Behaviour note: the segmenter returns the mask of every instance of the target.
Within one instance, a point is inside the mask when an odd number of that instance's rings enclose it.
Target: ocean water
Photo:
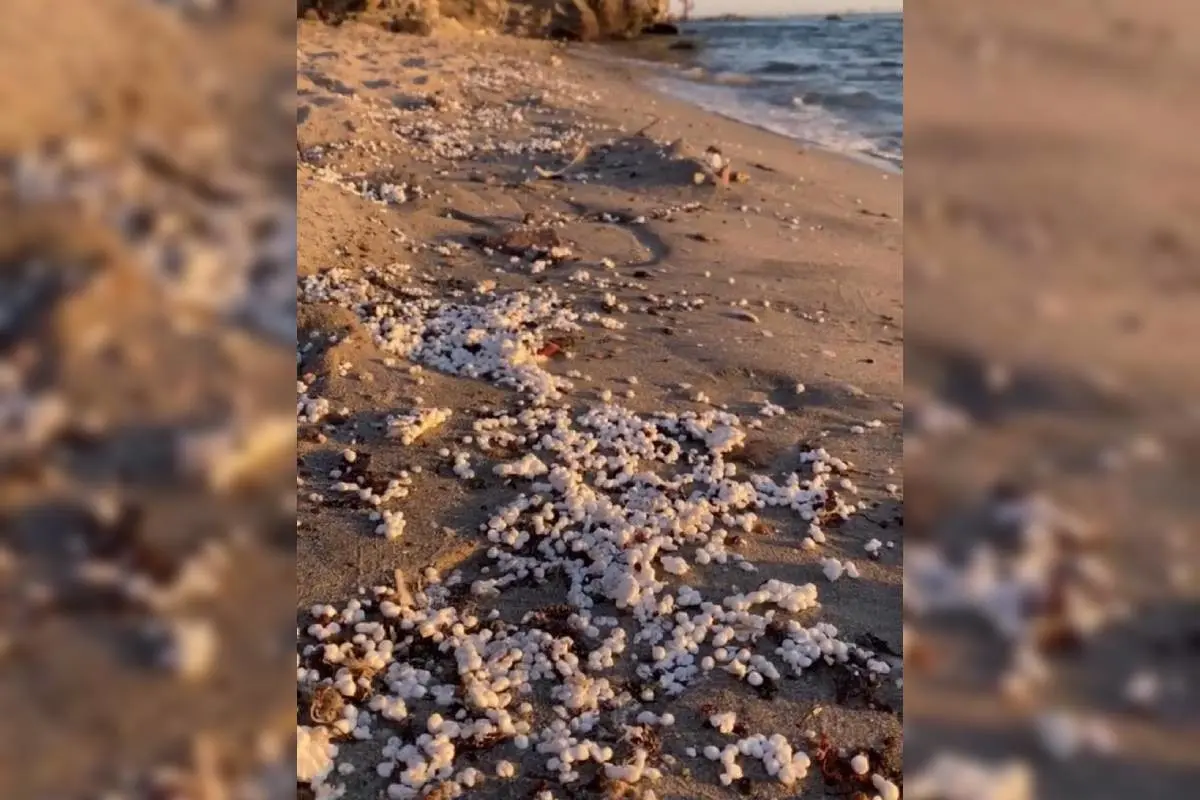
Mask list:
[[[902,14],[850,14],[839,19],[811,16],[764,20],[691,22],[684,26],[684,34],[702,43],[691,64],[669,69],[654,81],[659,89],[704,108],[813,145],[903,169],[903,47]]]

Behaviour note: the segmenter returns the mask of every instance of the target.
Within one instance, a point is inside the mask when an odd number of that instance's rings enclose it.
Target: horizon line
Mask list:
[[[701,16],[693,15],[687,20],[676,20],[693,22],[705,20],[733,18],[742,20],[773,19],[783,17],[827,17],[832,15],[841,16],[854,16],[888,14],[904,14],[902,9],[891,10],[881,9],[874,10],[859,10],[835,12],[792,12],[788,11],[768,12],[756,14],[743,14],[730,12],[706,14]]]

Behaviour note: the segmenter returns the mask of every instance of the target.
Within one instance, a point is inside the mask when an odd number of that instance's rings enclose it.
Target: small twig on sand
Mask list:
[[[661,121],[661,117],[655,116],[651,121],[641,128],[636,131],[632,134],[633,137],[644,136],[647,132]]]
[[[395,596],[397,604],[404,608],[410,608],[414,604],[414,600],[408,588],[405,578],[404,571],[400,568],[396,568],[394,572],[394,580]]]
[[[451,208],[447,208],[445,214],[450,218],[462,222],[466,222],[478,226],[491,229],[499,229],[501,226],[487,219]]]
[[[534,169],[540,178],[549,180],[559,178],[584,161],[591,152],[591,145],[584,144],[569,163],[558,170],[554,171],[546,170],[539,166],[534,165]]]

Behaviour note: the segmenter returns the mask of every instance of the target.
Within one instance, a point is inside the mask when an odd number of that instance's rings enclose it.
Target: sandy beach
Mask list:
[[[654,797],[667,798],[890,796],[901,780],[901,608],[902,178],[660,97],[642,88],[634,69],[554,45],[460,32],[415,39],[354,22],[334,27],[301,22],[298,56],[299,403],[298,642],[301,783],[315,797]]]

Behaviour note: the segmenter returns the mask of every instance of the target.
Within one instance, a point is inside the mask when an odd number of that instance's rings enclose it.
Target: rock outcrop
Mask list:
[[[395,31],[425,33],[435,28],[440,21],[453,20],[468,27],[536,37],[589,41],[634,38],[653,25],[666,21],[669,16],[669,0],[298,0],[298,16],[315,16],[335,24],[354,17],[374,17]]]
[[[633,38],[641,34],[644,29],[667,18],[669,4],[664,0],[517,0],[518,4],[529,6],[548,12],[549,23],[540,31],[534,31],[538,35],[589,41],[596,40]]]

